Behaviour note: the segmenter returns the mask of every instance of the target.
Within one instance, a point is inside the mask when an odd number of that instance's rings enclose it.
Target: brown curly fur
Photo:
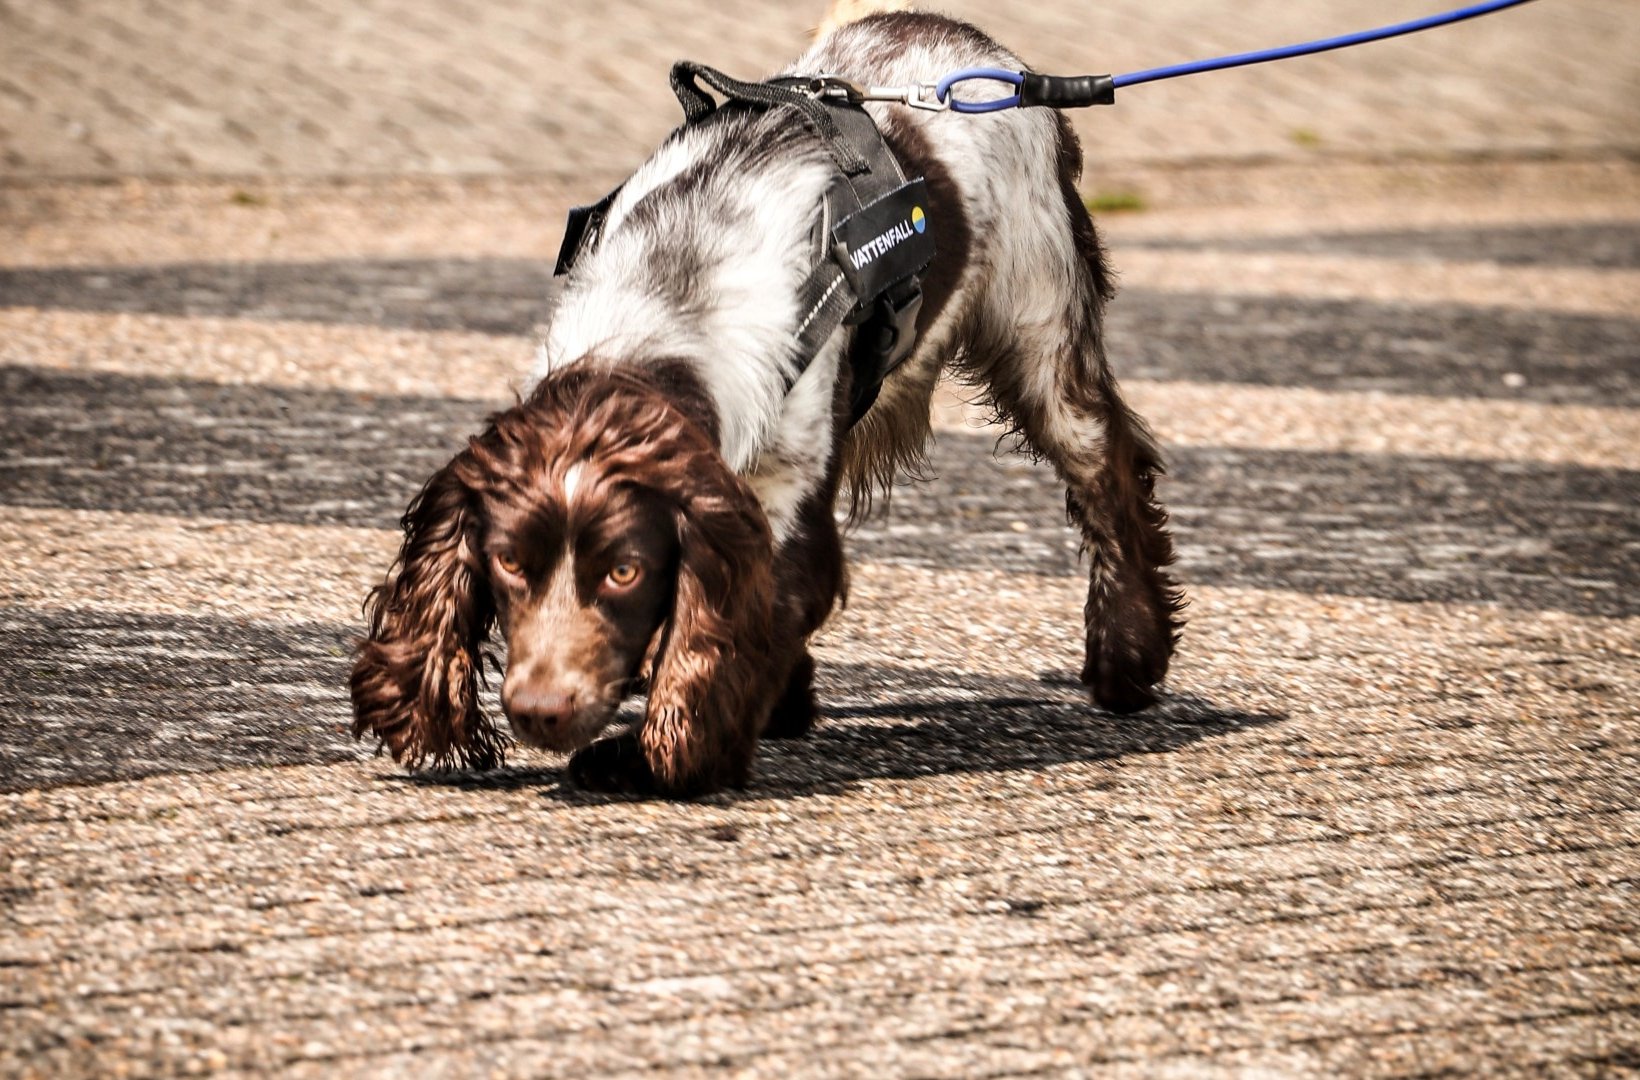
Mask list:
[[[679,405],[691,396],[639,373],[586,366],[549,377],[524,401],[491,419],[486,429],[430,480],[403,517],[404,543],[389,579],[367,601],[369,635],[359,645],[352,675],[355,736],[375,735],[396,760],[415,766],[490,768],[502,762],[508,741],[487,718],[477,699],[496,603],[482,553],[487,533],[499,527],[495,506],[514,514],[599,514],[598,494],[568,504],[563,495],[564,473],[573,462],[596,462],[601,487],[624,484],[664,503],[677,529],[679,548],[673,597],[653,650],[647,716],[632,737],[597,744],[571,765],[572,775],[593,786],[684,795],[744,783],[758,736],[776,708],[812,712],[805,638],[826,616],[843,584],[834,527],[835,569],[806,590],[816,595],[775,604],[776,558],[764,513],[745,482],[726,468],[715,449],[708,413],[695,420]],[[810,559],[815,544],[782,553],[789,559]],[[781,727],[806,726],[809,715],[779,717]]]

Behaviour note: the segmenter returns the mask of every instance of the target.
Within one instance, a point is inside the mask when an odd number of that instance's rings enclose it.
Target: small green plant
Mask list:
[[[1308,148],[1318,147],[1323,141],[1321,135],[1313,129],[1307,128],[1296,128],[1289,132],[1289,139],[1297,146]]]
[[[1142,196],[1136,192],[1129,190],[1098,192],[1086,197],[1085,204],[1092,213],[1111,213],[1136,212],[1145,209],[1146,204]]]
[[[229,200],[232,204],[240,206],[253,207],[266,205],[266,198],[242,189],[236,189],[231,193]]]

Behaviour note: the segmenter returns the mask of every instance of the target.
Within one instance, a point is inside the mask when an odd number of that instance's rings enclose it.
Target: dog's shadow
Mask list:
[[[1197,742],[1284,721],[1286,716],[1227,709],[1190,694],[1170,695],[1146,712],[1125,716],[1108,713],[1091,704],[1079,683],[1067,673],[1045,673],[1037,679],[1011,679],[872,664],[823,665],[817,691],[823,706],[812,732],[798,739],[766,740],[760,745],[753,778],[746,788],[706,797],[702,801],[720,803],[846,793],[864,781],[1035,769],[1174,751]],[[587,806],[630,798],[580,791],[569,785],[562,767],[510,766],[482,773],[428,773],[398,776],[393,782],[472,789],[540,788],[545,798]]]

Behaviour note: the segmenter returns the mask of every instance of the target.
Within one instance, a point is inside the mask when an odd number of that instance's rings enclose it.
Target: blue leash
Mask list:
[[[1114,89],[1150,82],[1336,50],[1444,26],[1523,4],[1530,0],[1489,0],[1445,13],[1365,31],[1292,45],[1138,71],[1118,76],[1055,77],[993,68],[970,68],[951,73],[933,85],[933,95],[938,102],[960,113],[986,113],[1036,105],[1065,108],[1114,103]],[[980,102],[959,101],[949,96],[956,85],[976,80],[1003,82],[1016,87],[1016,93],[999,100]]]

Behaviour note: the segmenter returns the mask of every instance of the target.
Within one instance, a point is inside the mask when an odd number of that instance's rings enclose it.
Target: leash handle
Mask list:
[[[1063,109],[1114,104],[1115,83],[1111,75],[1055,76],[993,68],[979,68],[960,71],[949,75],[935,84],[935,96],[953,111],[972,114],[994,112],[1012,108],[1036,106]],[[996,100],[975,102],[958,100],[950,96],[953,87],[968,81],[993,81],[1013,86],[1016,93]]]

